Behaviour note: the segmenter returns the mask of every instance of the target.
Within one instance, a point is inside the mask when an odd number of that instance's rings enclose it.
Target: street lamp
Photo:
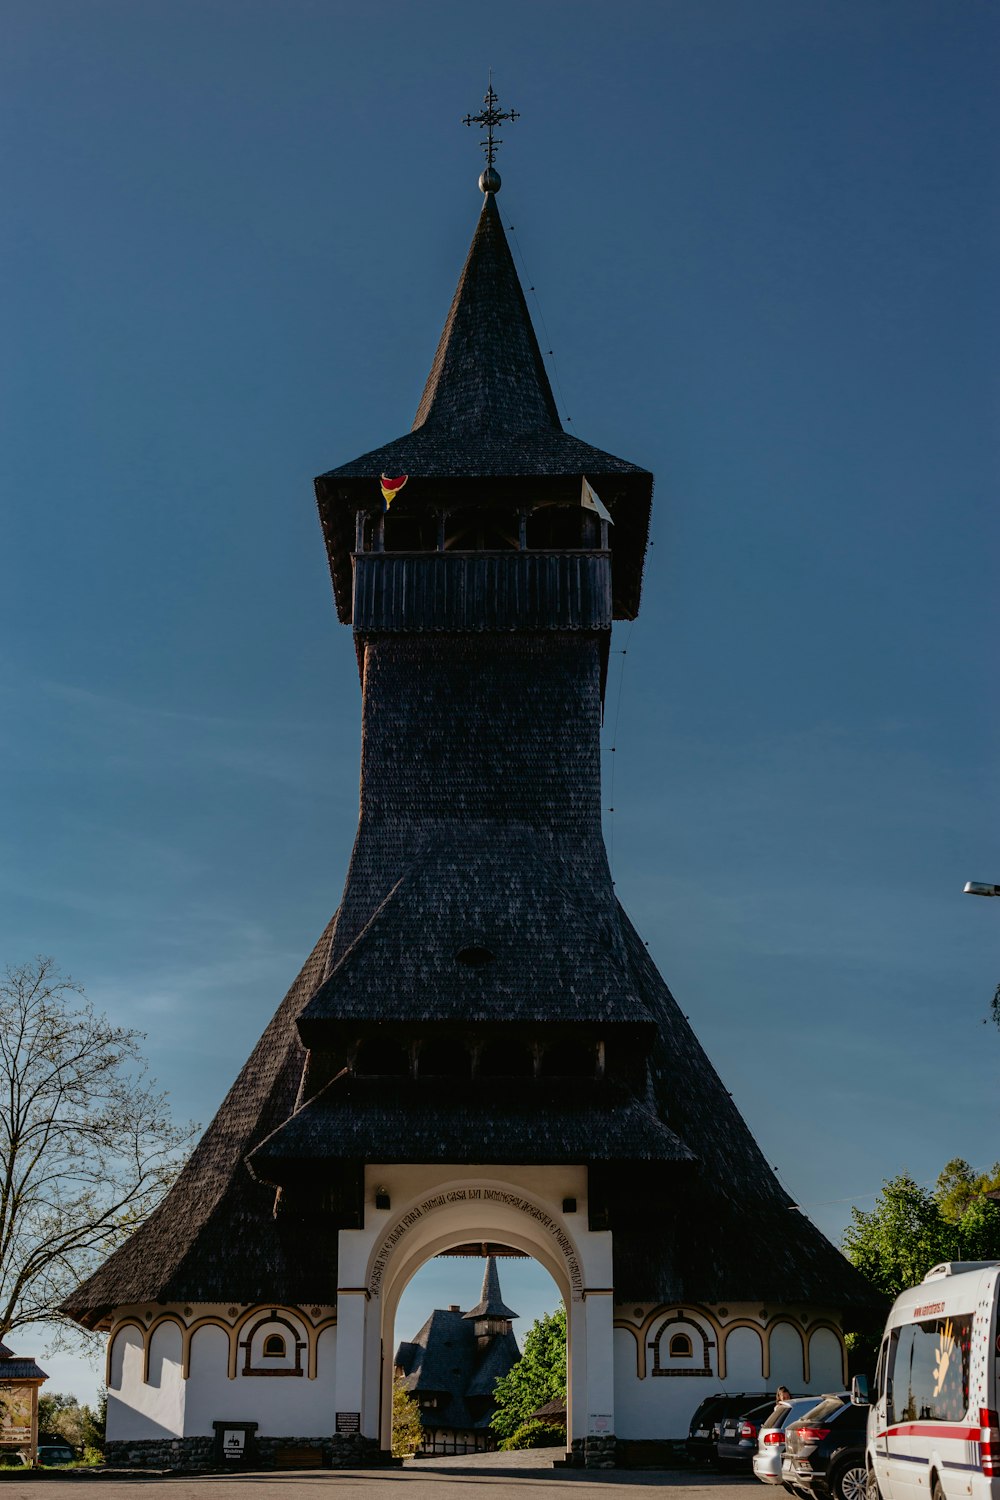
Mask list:
[[[1000,884],[993,884],[971,881],[967,881],[963,889],[963,893],[987,897],[1000,897]]]

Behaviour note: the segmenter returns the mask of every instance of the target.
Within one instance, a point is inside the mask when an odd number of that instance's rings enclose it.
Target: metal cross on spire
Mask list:
[[[513,121],[520,117],[519,112],[512,110],[504,112],[498,109],[499,100],[492,86],[492,74],[483,102],[485,107],[477,114],[464,117],[463,123],[467,126],[478,125],[485,128],[487,133],[481,144],[486,155],[486,168],[480,177],[479,184],[482,191],[496,193],[501,185],[501,179],[494,167],[497,146],[502,145],[502,139],[494,135],[495,127],[504,121]]]

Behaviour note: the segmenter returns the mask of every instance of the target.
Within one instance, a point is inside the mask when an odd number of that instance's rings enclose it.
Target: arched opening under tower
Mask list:
[[[396,1310],[392,1335],[384,1347],[392,1352],[394,1376],[418,1406],[423,1434],[419,1452],[428,1457],[495,1452],[507,1431],[493,1428],[495,1382],[513,1369],[524,1347],[524,1340],[536,1320],[561,1315],[562,1297],[553,1276],[534,1258],[507,1245],[485,1242],[455,1246],[430,1258],[412,1276],[403,1291]],[[558,1452],[565,1447],[565,1350],[560,1381],[557,1371],[553,1405],[563,1407],[542,1419],[553,1429],[551,1447]]]
[[[544,1275],[524,1308],[509,1293],[498,1299],[504,1307],[471,1319],[476,1340],[503,1331],[502,1322],[517,1313],[522,1335],[540,1311],[553,1311],[562,1300],[567,1314],[566,1445],[588,1433],[589,1410],[611,1411],[612,1326],[610,1297],[611,1274],[609,1237],[588,1232],[586,1213],[576,1212],[585,1195],[585,1182],[579,1168],[523,1168],[508,1177],[458,1174],[451,1178],[432,1173],[408,1173],[409,1192],[403,1192],[400,1170],[384,1165],[366,1172],[366,1194],[377,1181],[392,1207],[357,1235],[341,1233],[341,1295],[338,1311],[338,1403],[352,1384],[361,1408],[361,1430],[386,1450],[391,1446],[393,1379],[399,1345],[413,1344],[433,1307],[407,1312],[405,1323],[397,1316],[404,1294],[422,1271],[442,1288],[459,1273],[463,1262],[474,1267],[471,1280],[483,1279],[484,1252],[495,1253],[502,1286],[505,1267],[528,1268],[533,1261]],[[464,1308],[465,1293],[438,1297],[446,1314],[476,1312],[476,1304]],[[401,1363],[410,1372],[423,1357],[410,1350]],[[515,1268],[510,1286],[520,1286],[520,1271]],[[429,1398],[438,1394],[433,1387],[424,1386]],[[479,1451],[487,1446],[484,1426]],[[461,1440],[445,1437],[449,1448]],[[588,1349],[597,1359],[588,1364]]]

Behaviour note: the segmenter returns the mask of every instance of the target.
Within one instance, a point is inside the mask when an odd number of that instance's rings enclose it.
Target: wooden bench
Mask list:
[[[307,1445],[303,1444],[280,1447],[275,1451],[275,1464],[278,1469],[314,1469],[323,1467],[322,1448],[318,1445]]]

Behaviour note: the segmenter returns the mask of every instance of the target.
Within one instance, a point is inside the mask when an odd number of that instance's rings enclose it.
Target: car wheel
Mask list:
[[[932,1500],[945,1500],[944,1492],[939,1477],[935,1476],[932,1494]]]
[[[842,1464],[831,1477],[830,1487],[835,1500],[868,1500],[869,1477],[863,1457],[859,1457]]]
[[[874,1468],[868,1470],[866,1496],[866,1500],[882,1500],[881,1492],[878,1483]]]

